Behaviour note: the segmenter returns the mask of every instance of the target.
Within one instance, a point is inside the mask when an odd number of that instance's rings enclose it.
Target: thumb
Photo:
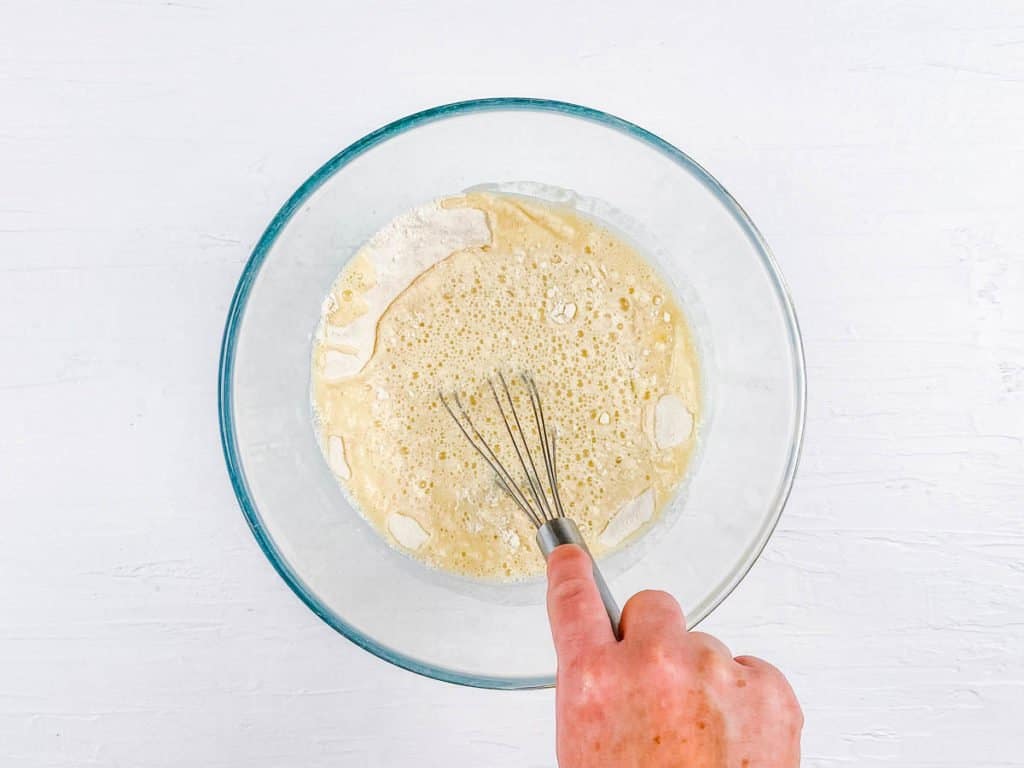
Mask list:
[[[615,640],[608,617],[593,577],[593,564],[589,554],[576,545],[562,545],[555,548],[548,557],[547,570],[548,577],[547,606],[556,653],[561,663],[580,656],[596,647]]]

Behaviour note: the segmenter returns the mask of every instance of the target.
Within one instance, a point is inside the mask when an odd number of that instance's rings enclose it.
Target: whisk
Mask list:
[[[457,393],[447,395],[439,391],[441,402],[464,436],[492,470],[500,487],[537,528],[536,541],[546,559],[559,544],[575,544],[591,554],[574,520],[565,515],[557,480],[556,449],[556,431],[548,428],[538,388],[532,376],[526,372],[519,376],[528,396],[537,443],[532,451],[506,377],[500,372],[487,381],[519,466],[515,474],[499,459],[495,450],[482,435]],[[593,575],[615,635],[619,637],[620,610],[592,555]]]

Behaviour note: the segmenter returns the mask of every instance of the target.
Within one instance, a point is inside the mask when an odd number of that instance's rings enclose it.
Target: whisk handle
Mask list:
[[[570,518],[559,517],[547,522],[539,528],[536,536],[537,542],[546,560],[556,547],[565,544],[576,544],[589,554],[591,554],[577,526]],[[620,628],[619,628],[621,613],[617,603],[608,586],[596,562],[591,555],[593,576],[616,638],[621,639]]]

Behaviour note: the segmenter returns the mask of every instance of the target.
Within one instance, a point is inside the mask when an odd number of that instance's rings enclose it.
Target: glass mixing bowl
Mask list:
[[[364,241],[394,216],[427,201],[484,184],[576,203],[626,233],[653,261],[680,297],[698,342],[704,392],[698,452],[675,499],[648,535],[602,560],[602,568],[620,602],[642,588],[663,588],[678,596],[692,627],[706,617],[741,580],[766,544],[786,501],[798,460],[805,412],[805,381],[801,343],[793,307],[765,242],[743,209],[711,175],[681,151],[638,126],[602,112],[561,102],[506,98],[463,102],[423,111],[378,129],[340,152],[302,184],[271,221],[244,269],[231,305],[223,339],[219,387],[220,423],[224,454],[237,498],[258,542],[285,581],[318,616],[358,645],[401,667],[442,680],[483,687],[524,688],[552,685],[556,665],[545,616],[543,581],[503,585],[471,581],[428,569],[387,545],[346,500],[322,456],[311,422],[309,353],[322,302],[338,272]]]

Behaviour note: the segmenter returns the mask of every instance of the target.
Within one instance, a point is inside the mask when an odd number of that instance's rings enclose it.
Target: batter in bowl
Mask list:
[[[491,444],[506,444],[486,380],[496,373],[530,372],[540,388],[548,421],[557,428],[559,486],[567,514],[575,520],[597,557],[644,533],[670,499],[686,470],[696,442],[700,398],[697,358],[684,312],[656,271],[622,238],[571,208],[518,196],[474,192],[437,201],[401,215],[373,237],[343,269],[325,302],[311,357],[315,425],[329,465],[362,514],[389,543],[431,566],[471,577],[512,581],[541,572],[544,562],[533,540],[534,531],[441,406],[438,391],[459,392]]]

